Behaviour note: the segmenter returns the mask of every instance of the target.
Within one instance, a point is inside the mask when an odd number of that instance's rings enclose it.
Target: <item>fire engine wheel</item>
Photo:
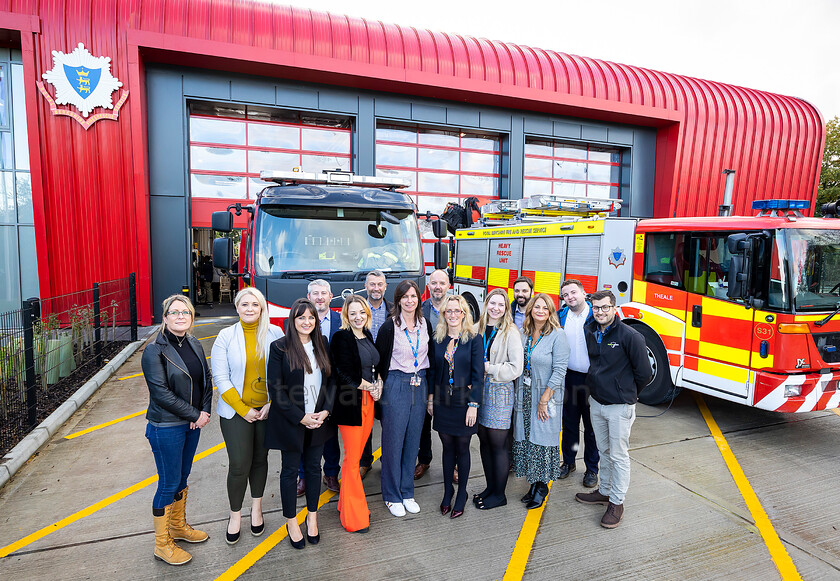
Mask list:
[[[477,323],[479,319],[481,312],[478,302],[474,296],[468,292],[462,295],[465,300],[470,308],[473,319],[473,321]]]
[[[645,340],[647,353],[651,368],[652,377],[649,383],[639,394],[639,402],[648,405],[658,405],[670,401],[675,397],[677,388],[672,383],[667,355],[661,340],[657,334],[647,326],[637,325],[633,327],[642,334]]]

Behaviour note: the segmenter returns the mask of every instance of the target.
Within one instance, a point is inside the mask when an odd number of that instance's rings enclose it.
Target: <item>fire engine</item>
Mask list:
[[[641,402],[653,405],[670,401],[683,388],[746,405],[781,412],[801,412],[837,408],[840,403],[840,219],[803,217],[810,204],[802,200],[763,200],[752,203],[758,216],[695,217],[662,219],[641,219],[609,217],[619,206],[617,200],[571,200],[538,195],[527,201],[503,201],[483,207],[484,219],[473,228],[457,230],[454,264],[455,289],[477,309],[489,289],[506,288],[512,299],[513,281],[522,274],[534,281],[534,291],[547,293],[559,305],[560,282],[569,277],[581,280],[587,293],[608,288],[616,295],[619,316],[645,337],[653,378],[639,396]]]
[[[318,278],[330,281],[334,296],[333,308],[339,308],[348,294],[362,292],[367,273],[375,269],[382,271],[387,281],[387,296],[392,298],[395,286],[403,280],[414,280],[423,291],[425,282],[425,271],[416,207],[411,197],[396,190],[411,185],[407,180],[397,178],[358,176],[349,172],[335,171],[317,174],[297,171],[261,171],[261,179],[270,184],[259,193],[253,205],[234,204],[225,211],[212,213],[212,229],[225,234],[232,231],[233,213],[249,213],[247,226],[241,236],[238,274],[245,284],[258,288],[266,297],[272,322],[282,325],[294,300],[306,296],[309,282]],[[233,265],[233,241],[229,236],[214,239],[213,254],[214,267],[229,271]],[[448,261],[448,249],[439,240],[435,245],[435,263],[445,266]],[[432,221],[432,230],[439,239],[446,233],[445,221]]]

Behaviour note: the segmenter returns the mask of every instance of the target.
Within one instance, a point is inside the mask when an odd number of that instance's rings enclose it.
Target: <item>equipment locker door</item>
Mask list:
[[[546,293],[554,300],[555,306],[559,305],[560,298],[559,293],[564,271],[566,252],[566,237],[524,238],[523,245],[522,275],[531,278],[534,282],[534,293]]]
[[[487,279],[487,292],[497,288],[508,290],[509,299],[513,301],[513,288],[514,282],[519,275],[522,257],[523,240],[520,238],[492,239],[490,245],[489,265]]]
[[[573,278],[582,281],[585,293],[592,293],[599,290],[598,283],[600,255],[602,236],[598,235],[590,235],[588,236],[570,236],[568,242],[568,249],[566,261],[565,278]]]
[[[489,240],[485,239],[475,239],[471,240],[459,240],[456,246],[456,265],[455,278],[463,282],[484,284],[486,280],[487,270],[488,248]]]

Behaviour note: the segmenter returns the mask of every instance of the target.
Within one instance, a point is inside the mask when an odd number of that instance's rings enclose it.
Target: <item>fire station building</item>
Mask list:
[[[161,299],[191,282],[192,249],[210,252],[210,212],[256,199],[260,169],[317,171],[337,168],[365,175],[408,177],[419,211],[441,212],[447,203],[468,197],[514,199],[536,193],[623,199],[622,215],[644,217],[715,215],[723,199],[726,169],[735,170],[733,212],[750,213],[751,200],[778,197],[815,200],[825,126],[818,110],[803,100],[746,88],[524,46],[318,12],[259,1],[207,0],[61,0],[54,2],[0,2],[0,311],[19,308],[21,297],[58,295],[137,272],[139,315],[143,325],[158,319]]]

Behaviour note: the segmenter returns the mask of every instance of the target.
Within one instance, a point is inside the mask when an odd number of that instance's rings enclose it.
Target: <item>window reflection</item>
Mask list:
[[[190,140],[195,142],[227,144],[234,145],[245,145],[245,124],[241,122],[217,119],[210,119],[198,117],[190,117]]]
[[[457,171],[459,168],[459,152],[457,151],[420,148],[418,151],[418,166],[424,168],[428,168],[444,170],[453,170]]]
[[[32,224],[34,222],[32,201],[31,174],[27,172],[16,172],[15,180],[16,184],[16,195],[18,211],[18,223]]]
[[[192,174],[191,179],[191,189],[192,195],[199,197],[243,199],[247,198],[246,183],[246,178],[237,176],[214,175]]]
[[[259,146],[286,149],[300,149],[300,128],[294,127],[256,123],[250,123],[248,126],[248,141],[250,146]]]
[[[458,194],[459,176],[455,174],[439,174],[424,172],[418,172],[418,191],[433,193]]]
[[[305,128],[301,130],[302,140],[302,149],[309,151],[316,151],[342,153],[350,151],[350,136],[349,132],[343,131],[331,131]]]
[[[242,173],[246,173],[246,150],[225,148],[211,147],[191,146],[190,150],[191,158],[191,169],[237,172]]]
[[[350,171],[350,159],[344,157],[332,156],[302,155],[301,160],[303,171],[319,173],[323,171],[330,171],[335,170],[346,171]]]
[[[276,152],[256,150],[250,150],[248,153],[248,167],[251,173],[258,173],[264,170],[289,171],[300,165],[300,155],[295,153]]]

